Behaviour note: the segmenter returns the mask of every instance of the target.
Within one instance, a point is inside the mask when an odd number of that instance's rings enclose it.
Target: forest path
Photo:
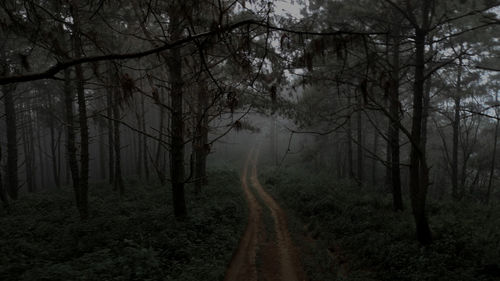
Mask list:
[[[249,216],[247,225],[238,247],[226,271],[225,281],[255,281],[259,280],[278,281],[300,281],[307,280],[300,262],[298,251],[293,244],[288,228],[285,213],[279,205],[264,189],[258,180],[257,165],[259,149],[252,149],[248,154],[241,177],[242,186],[249,206]],[[268,210],[271,223],[266,224],[266,218],[261,204]],[[248,183],[249,173],[251,187]]]

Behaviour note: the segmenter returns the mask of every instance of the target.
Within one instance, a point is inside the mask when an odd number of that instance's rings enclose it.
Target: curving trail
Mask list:
[[[243,170],[241,179],[242,185],[249,207],[249,217],[247,226],[236,251],[230,263],[226,272],[225,281],[255,281],[259,280],[280,281],[302,281],[307,279],[302,268],[297,250],[293,244],[288,228],[286,218],[286,214],[276,201],[266,192],[258,180],[257,163],[259,153],[258,149],[251,149],[248,155]],[[270,235],[270,229],[267,230],[262,218],[263,214],[260,203],[269,209],[273,224],[274,235]],[[249,173],[251,165],[250,187],[247,180]],[[256,197],[260,198],[260,202]]]
[[[234,281],[238,280],[245,281],[257,280],[257,272],[255,260],[258,240],[258,232],[261,222],[260,220],[261,208],[257,200],[249,188],[247,181],[247,174],[250,158],[253,152],[253,148],[249,153],[243,169],[243,172],[241,178],[242,185],[248,205],[249,211],[249,216],[247,225],[244,233],[239,243],[238,249],[235,253],[228,267],[224,280],[227,281]]]

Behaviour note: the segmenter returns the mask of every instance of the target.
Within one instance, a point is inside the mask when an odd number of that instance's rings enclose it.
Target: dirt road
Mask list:
[[[252,149],[248,154],[241,177],[242,186],[249,208],[249,217],[246,229],[241,239],[237,250],[233,256],[226,272],[225,281],[255,281],[259,280],[274,281],[300,281],[307,280],[301,265],[298,253],[289,234],[285,213],[277,203],[264,189],[258,180],[257,165],[259,149]],[[266,224],[266,214],[271,218],[267,219],[273,223]],[[247,181],[250,177],[250,185]]]

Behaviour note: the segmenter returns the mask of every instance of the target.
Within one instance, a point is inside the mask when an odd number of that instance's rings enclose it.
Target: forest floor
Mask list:
[[[300,253],[303,269],[309,281],[339,280],[350,281],[400,280],[405,281],[487,281],[500,280],[500,210],[500,206],[496,204],[486,205],[480,202],[463,200],[459,202],[431,200],[427,206],[434,238],[433,244],[427,247],[420,247],[415,239],[413,220],[409,206],[408,198],[404,198],[406,209],[402,212],[393,212],[391,195],[379,186],[366,186],[361,189],[357,184],[333,178],[330,173],[301,165],[260,169],[259,176],[267,192],[272,195],[287,213],[289,231]]]
[[[90,185],[90,219],[82,223],[74,206],[72,189],[68,187],[30,194],[23,194],[22,198],[12,203],[10,213],[0,209],[0,281],[21,281],[44,280],[56,281],[79,280],[108,280],[112,281],[147,280],[219,281],[223,279],[228,264],[243,232],[247,216],[245,199],[240,186],[238,171],[225,168],[209,170],[210,183],[197,198],[191,195],[192,186],[187,187],[189,214],[185,220],[176,220],[173,215],[169,189],[154,183],[147,184],[138,179],[128,179],[126,183],[127,191],[122,198],[106,183]]]
[[[248,154],[241,177],[242,188],[248,203],[248,224],[237,249],[228,267],[224,280],[229,281],[237,280],[242,281],[269,280],[277,281],[281,280],[292,281],[298,281],[307,280],[299,258],[299,252],[294,245],[289,232],[285,213],[279,205],[264,189],[258,180],[257,165],[259,149],[252,149]]]

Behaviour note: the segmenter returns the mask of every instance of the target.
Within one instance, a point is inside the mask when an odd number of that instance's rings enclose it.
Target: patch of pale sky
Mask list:
[[[272,2],[274,9],[274,13],[279,16],[293,17],[297,19],[302,19],[303,15],[301,14],[301,10],[305,7],[307,7],[308,0],[296,1],[298,0],[276,0]],[[489,76],[490,75],[486,74],[481,76],[481,84],[488,83],[489,81]],[[489,11],[495,13],[500,18],[500,6],[496,6]],[[272,40],[271,44],[275,48],[279,48],[279,42],[276,40]],[[287,71],[286,77],[291,78],[295,74]],[[300,69],[295,69],[296,74],[302,74],[304,70]]]
[[[272,2],[275,7],[275,13],[279,15],[290,15],[295,18],[298,19],[302,18],[301,10],[304,8],[304,4],[298,4],[297,1],[291,0],[277,0]]]

